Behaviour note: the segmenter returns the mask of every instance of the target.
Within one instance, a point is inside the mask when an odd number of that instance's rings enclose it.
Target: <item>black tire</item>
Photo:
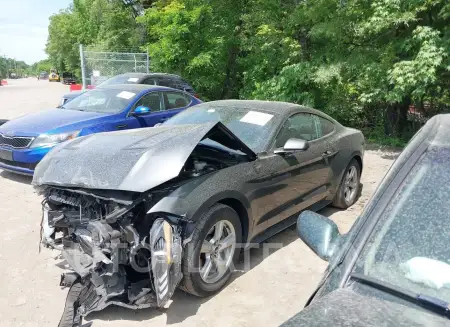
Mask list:
[[[238,260],[240,249],[239,245],[242,241],[242,226],[238,215],[235,210],[228,206],[221,204],[216,204],[208,209],[208,211],[204,213],[197,223],[193,233],[192,238],[184,250],[182,267],[183,275],[183,279],[180,284],[180,288],[185,291],[196,296],[203,297],[209,296],[218,291],[226,284],[231,275],[233,266]],[[234,228],[236,237],[236,242],[237,246],[233,256],[233,263],[226,273],[215,283],[208,283],[204,282],[199,273],[200,261],[200,250],[207,234],[214,225],[221,220],[226,220],[232,224]]]
[[[346,168],[342,177],[339,187],[333,200],[332,205],[338,208],[346,209],[352,205],[356,202],[360,194],[360,190],[361,186],[360,182],[361,174],[361,168],[358,162],[353,158]],[[350,199],[346,199],[345,194],[345,183],[346,177],[348,173],[353,166],[356,170],[357,176],[356,184],[356,188],[354,194]]]

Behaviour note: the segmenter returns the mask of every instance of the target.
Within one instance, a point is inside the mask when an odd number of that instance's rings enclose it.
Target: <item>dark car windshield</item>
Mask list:
[[[67,103],[63,106],[63,109],[105,113],[115,113],[124,110],[137,94],[131,91],[126,91],[118,89],[100,89],[98,88],[93,90],[86,92]]]
[[[117,84],[137,84],[139,80],[139,78],[137,77],[125,75],[118,75],[108,79],[97,86],[119,85]]]
[[[278,123],[278,116],[273,114],[253,109],[230,106],[217,105],[208,103],[204,103],[187,109],[165,122],[164,125],[199,124],[214,121],[220,121],[229,129],[242,141],[255,152],[260,152],[264,150],[264,146],[267,144],[270,134]]]
[[[450,173],[449,169],[450,155],[450,149],[434,147],[425,152],[402,183],[390,203],[386,208],[356,264],[355,272],[370,276],[416,293],[428,295],[450,302]]]

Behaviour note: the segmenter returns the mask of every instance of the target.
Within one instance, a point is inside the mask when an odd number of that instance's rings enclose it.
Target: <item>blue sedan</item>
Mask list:
[[[35,167],[48,152],[57,144],[73,138],[95,133],[147,127],[151,127],[166,120],[186,108],[202,102],[187,92],[159,86],[126,84],[128,85],[111,85],[96,88],[81,95],[60,108],[28,115],[9,121],[0,126],[0,169],[27,175],[33,175]]]

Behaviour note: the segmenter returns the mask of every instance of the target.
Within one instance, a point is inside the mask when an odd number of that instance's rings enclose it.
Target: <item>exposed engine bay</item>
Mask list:
[[[167,212],[148,213],[152,207],[184,183],[195,178],[236,164],[244,160],[244,156],[234,155],[198,144],[177,177],[153,189],[143,193],[109,190],[102,190],[46,185],[35,186],[39,193],[44,196],[41,235],[41,243],[45,246],[58,249],[72,271],[62,275],[60,285],[66,287],[70,287],[65,309],[58,327],[69,327],[80,326],[82,317],[94,311],[99,311],[112,304],[133,309],[164,306],[171,297],[182,278],[181,264],[183,249],[190,235],[185,235],[187,225],[193,223],[185,217]]]

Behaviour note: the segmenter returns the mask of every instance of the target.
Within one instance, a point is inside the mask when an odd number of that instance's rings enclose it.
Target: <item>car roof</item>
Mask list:
[[[136,93],[141,92],[147,90],[161,91],[162,90],[169,90],[173,91],[182,92],[182,91],[176,89],[160,86],[155,85],[137,84],[114,84],[112,85],[98,86],[97,89],[111,89],[127,91],[131,91]]]
[[[252,100],[217,100],[219,101],[206,102],[204,103],[212,106],[233,107],[237,107],[249,109],[261,110],[275,114],[275,115],[288,116],[297,112],[305,112],[322,116],[326,117],[334,121],[331,117],[318,110],[292,103],[286,102],[274,101]]]
[[[175,74],[161,73],[157,72],[147,73],[143,73],[129,72],[131,73],[126,73],[114,76],[113,77],[119,76],[130,77],[138,78],[153,77],[170,77],[180,79],[182,78],[180,76]]]
[[[432,146],[445,147],[450,147],[450,132],[449,134],[450,126],[450,114],[438,114],[429,119],[423,128],[424,133],[428,143]]]

